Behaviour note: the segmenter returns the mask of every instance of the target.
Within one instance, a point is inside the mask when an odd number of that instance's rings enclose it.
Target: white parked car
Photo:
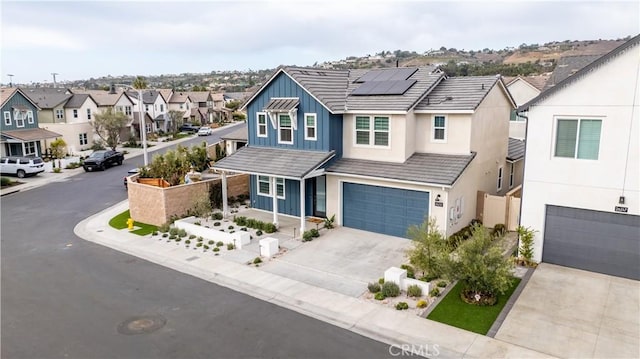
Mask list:
[[[5,174],[16,175],[17,177],[22,178],[29,176],[36,175],[39,173],[44,172],[44,161],[39,157],[24,157],[11,156],[0,158],[0,173]]]
[[[207,136],[212,134],[213,132],[213,130],[209,127],[204,126],[200,128],[197,133],[198,136]]]

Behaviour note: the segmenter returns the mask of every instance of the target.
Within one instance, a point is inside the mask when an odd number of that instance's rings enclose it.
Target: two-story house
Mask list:
[[[187,93],[189,97],[193,102],[193,106],[191,110],[191,118],[197,120],[194,122],[199,122],[202,124],[208,124],[213,123],[214,114],[213,109],[214,100],[210,91],[192,91]]]
[[[46,145],[41,142],[52,139],[62,136],[59,134],[45,129],[39,128],[38,117],[38,113],[39,107],[27,96],[18,88],[1,88],[0,93],[2,103],[0,111],[2,114],[2,122],[0,122],[0,156],[41,156]]]
[[[73,153],[80,151],[88,150],[94,139],[94,131],[90,121],[91,114],[96,114],[98,107],[97,103],[87,94],[72,94],[68,89],[62,88],[41,88],[26,88],[22,89],[27,96],[39,106],[38,119],[41,127],[61,134],[67,146],[68,152]]]
[[[133,111],[133,101],[122,91],[117,91],[113,85],[109,91],[101,90],[91,90],[75,89],[69,90],[74,94],[83,94],[90,95],[97,105],[97,113],[105,113],[109,109],[115,112],[122,112],[128,117],[129,121],[126,125],[121,134],[121,139],[125,141],[128,140],[130,136],[135,136],[135,131]],[[94,113],[92,108],[86,108],[86,113],[87,121],[92,121],[94,118]]]
[[[248,116],[248,145],[215,164],[214,168],[223,173],[223,184],[227,172],[249,173],[252,207],[272,212],[276,224],[278,213],[299,217],[304,230],[306,216],[329,217],[335,215],[337,224],[363,230],[404,237],[409,226],[422,223],[426,216],[433,216],[444,233],[448,235],[467,225],[476,215],[476,199],[478,190],[493,194],[506,192],[506,163],[510,112],[515,106],[501,79],[493,76],[457,78],[447,78],[445,74],[432,72],[432,68],[399,68],[364,70],[329,70],[313,68],[280,67],[243,106]]]
[[[169,111],[178,111],[183,113],[182,117],[183,121],[189,121],[191,114],[191,110],[193,107],[193,102],[190,98],[188,94],[184,92],[173,92],[168,103]]]
[[[143,105],[142,109],[145,114],[145,126],[148,134],[160,130],[166,133],[170,125],[170,120],[167,114],[169,109],[167,103],[159,90],[152,89],[154,90],[142,90],[142,99]],[[133,104],[133,109],[134,125],[138,134],[139,130],[139,114],[140,108],[138,91],[128,90],[126,93]]]
[[[617,48],[561,80],[519,109],[527,118],[527,140],[521,212],[521,225],[535,230],[534,260],[640,280],[640,55],[640,34]]]

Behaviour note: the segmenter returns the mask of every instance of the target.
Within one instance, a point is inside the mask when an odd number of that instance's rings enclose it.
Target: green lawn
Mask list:
[[[127,221],[130,217],[130,212],[131,211],[127,210],[121,213],[114,217],[109,221],[109,225],[114,228],[119,229],[123,229],[127,228]],[[140,227],[140,228],[130,232],[142,236],[147,235],[152,233],[152,232],[157,230],[157,226],[142,223],[138,222],[134,222],[134,227]]]
[[[429,319],[480,334],[486,335],[489,330],[510,297],[522,279],[514,278],[512,287],[503,295],[499,295],[497,303],[492,306],[479,306],[465,303],[460,297],[460,293],[462,289],[462,283],[458,282],[447,295],[427,317]]]

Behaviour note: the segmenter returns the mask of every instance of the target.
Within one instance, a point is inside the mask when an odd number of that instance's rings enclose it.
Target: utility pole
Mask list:
[[[54,73],[56,72],[50,74],[53,76],[53,87],[55,88],[57,87],[56,80],[56,75],[58,75],[58,73]]]
[[[7,75],[10,79],[10,87],[12,87],[12,79],[14,75],[12,74],[7,74]]]

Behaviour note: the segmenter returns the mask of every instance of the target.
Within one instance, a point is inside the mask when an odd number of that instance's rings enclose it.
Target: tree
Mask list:
[[[424,276],[436,278],[442,274],[442,264],[443,256],[447,253],[446,246],[446,240],[438,228],[435,218],[432,217],[424,220],[422,224],[418,225],[412,225],[408,230],[408,235],[413,241],[413,248],[408,250],[406,253],[410,263],[417,269],[423,272]]]
[[[229,101],[225,106],[227,108],[233,111],[237,111],[241,104],[241,101],[237,100],[231,100],[233,101]]]
[[[121,112],[115,112],[112,108],[108,108],[104,113],[94,115],[95,119],[91,122],[96,133],[106,144],[109,147],[114,151],[120,140],[120,133],[128,121],[127,116]]]
[[[443,267],[446,278],[452,281],[460,281],[463,285],[461,296],[464,302],[483,305],[492,305],[496,303],[498,293],[504,294],[512,285],[512,276],[513,262],[507,257],[502,254],[502,247],[503,237],[495,239],[485,226],[477,224],[472,227],[472,237],[462,243],[453,254],[444,258]]]
[[[147,88],[148,85],[146,79],[142,76],[137,76],[133,82],[132,85],[133,88],[138,89],[143,89]]]
[[[54,159],[58,159],[58,167],[61,167],[61,163],[60,159],[66,154],[66,142],[61,138],[59,138],[51,142],[50,146],[51,154]],[[54,163],[54,168],[55,166],[55,160]]]
[[[168,115],[171,120],[171,132],[175,132],[183,123],[183,117],[185,113],[185,111],[173,110],[168,111]]]

